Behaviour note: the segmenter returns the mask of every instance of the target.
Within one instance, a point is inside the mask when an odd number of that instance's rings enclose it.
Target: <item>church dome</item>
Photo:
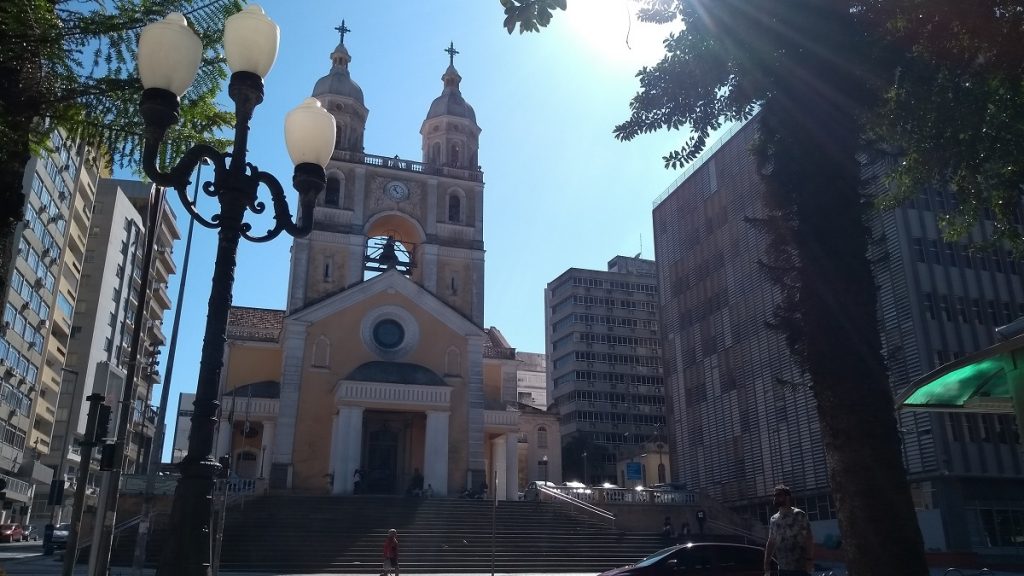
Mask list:
[[[441,116],[452,116],[467,119],[475,123],[476,119],[474,110],[464,99],[459,88],[461,77],[456,70],[451,64],[442,77],[444,88],[442,94],[433,101],[429,109],[426,120]]]
[[[330,95],[350,98],[364,105],[363,93],[360,87],[351,78],[348,68],[351,57],[343,43],[340,43],[331,55],[333,65],[329,73],[317,81],[312,92],[312,97],[320,97],[326,95]]]

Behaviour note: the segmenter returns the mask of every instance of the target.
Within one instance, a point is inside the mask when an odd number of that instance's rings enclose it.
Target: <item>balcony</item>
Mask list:
[[[333,157],[343,161],[381,167],[427,175],[439,176],[473,182],[483,182],[482,172],[478,170],[470,170],[459,168],[440,166],[397,158],[390,158],[382,156],[336,150]]]
[[[8,482],[5,491],[7,498],[24,502],[28,502],[30,493],[30,484],[24,481],[4,474],[0,474],[0,477]]]
[[[151,294],[152,298],[151,300],[161,311],[171,309],[172,304],[166,289],[163,284],[157,284],[152,287]]]
[[[484,415],[484,423],[486,428],[517,428],[519,423],[519,411],[513,411],[485,410]]]

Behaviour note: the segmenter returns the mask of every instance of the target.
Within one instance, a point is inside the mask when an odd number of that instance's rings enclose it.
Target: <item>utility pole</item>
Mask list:
[[[114,464],[106,479],[107,493],[103,503],[103,510],[97,510],[97,514],[102,514],[102,525],[99,533],[93,540],[93,545],[96,549],[95,565],[90,567],[92,576],[106,576],[109,570],[109,562],[119,496],[121,475],[124,467],[125,454],[135,390],[135,384],[139,373],[140,353],[143,326],[148,300],[151,271],[156,239],[163,211],[164,191],[163,187],[154,187],[150,195],[145,244],[140,282],[141,286],[134,317],[134,325],[130,343],[127,372],[120,400],[120,409],[114,446]]]
[[[64,554],[62,576],[72,576],[78,553],[78,544],[81,531],[81,522],[84,509],[84,502],[94,446],[96,445],[97,427],[97,421],[102,403],[105,399],[104,394],[92,394],[86,398],[89,405],[87,415],[85,437],[81,444],[81,461],[79,466],[68,538]]]
[[[54,479],[51,484],[47,502],[52,505],[50,523],[54,526],[60,523],[62,519],[65,477],[65,465],[68,452],[71,446],[73,435],[70,423],[66,423],[61,456],[55,474]],[[64,374],[73,374],[74,377],[70,396],[73,405],[80,375],[78,371],[66,368],[60,368]],[[62,376],[62,389],[64,379]]]

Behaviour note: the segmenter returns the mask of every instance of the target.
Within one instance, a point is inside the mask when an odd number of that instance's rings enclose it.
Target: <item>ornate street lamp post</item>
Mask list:
[[[158,573],[162,575],[211,575],[211,505],[214,482],[221,467],[213,456],[215,426],[219,407],[218,390],[239,239],[265,243],[284,232],[297,237],[310,233],[315,200],[326,184],[325,168],[335,146],[335,121],[312,97],[286,115],[285,130],[286,145],[295,167],[293,185],[299,193],[299,223],[295,224],[282,186],[275,177],[246,162],[249,122],[256,106],[264,99],[263,81],[276,57],[280,29],[253,4],[226,20],[224,36],[225,55],[232,73],[228,94],[235,104],[236,121],[233,151],[223,153],[206,144],[193,145],[169,172],[161,172],[157,165],[158,150],[167,130],[178,121],[179,98],[194,81],[202,55],[202,45],[181,14],[171,13],[165,20],[148,25],[139,36],[138,65],[144,90],[139,107],[146,126],[143,165],[146,175],[158,185],[174,188],[187,212],[201,225],[218,230],[219,239],[187,453],[179,464],[181,477],[176,488],[170,521],[169,542],[163,553]],[[214,179],[203,184],[204,193],[219,200],[220,213],[208,219],[199,214],[187,195],[188,178],[204,157],[214,165]],[[261,183],[270,190],[276,224],[263,235],[252,235],[252,226],[244,221],[245,212],[263,213],[267,207],[256,195]]]

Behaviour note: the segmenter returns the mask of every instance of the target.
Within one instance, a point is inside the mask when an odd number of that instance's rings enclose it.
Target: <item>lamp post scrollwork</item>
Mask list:
[[[162,140],[179,119],[180,98],[195,78],[203,48],[181,14],[172,13],[165,20],[148,25],[139,37],[138,70],[144,86],[139,109],[146,125],[142,167],[153,183],[175,189],[187,213],[204,227],[218,230],[218,243],[187,453],[179,463],[181,474],[174,496],[169,537],[158,571],[159,575],[209,575],[212,561],[210,524],[212,493],[221,466],[214,457],[214,433],[219,408],[218,390],[239,243],[242,238],[254,242],[268,242],[284,232],[299,238],[311,232],[315,201],[326,185],[325,167],[334,149],[335,120],[311,97],[286,115],[285,134],[287,147],[295,168],[292,186],[299,192],[299,221],[294,220],[283,187],[276,178],[246,161],[249,127],[254,110],[264,99],[263,79],[276,59],[279,29],[258,6],[251,5],[226,20],[224,36],[225,55],[232,73],[228,93],[235,105],[236,121],[232,152],[222,152],[207,144],[198,144],[186,151],[178,162],[165,173],[156,165]],[[219,202],[219,212],[208,219],[199,213],[187,194],[190,175],[205,157],[214,167],[213,179],[202,184],[203,193]],[[254,234],[252,225],[244,221],[247,212],[263,214],[268,206],[257,195],[262,184],[270,191],[274,226],[262,234]]]

